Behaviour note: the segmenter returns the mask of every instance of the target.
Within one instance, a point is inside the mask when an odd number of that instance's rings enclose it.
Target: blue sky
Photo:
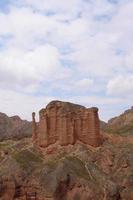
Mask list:
[[[107,120],[113,116],[119,114],[126,109],[132,106],[133,92],[133,7],[133,0],[52,0],[1,0],[0,3],[0,98],[0,111],[12,116],[17,114],[26,119],[31,119],[31,115],[32,111],[37,111],[46,105],[50,101],[55,99],[74,102],[88,107],[95,106],[99,107],[100,119]]]

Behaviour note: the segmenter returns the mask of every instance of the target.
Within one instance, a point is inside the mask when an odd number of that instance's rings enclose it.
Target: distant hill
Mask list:
[[[133,107],[131,107],[131,108],[127,110],[119,116],[113,118],[108,121],[108,123],[101,122],[101,130],[105,131],[109,133],[113,133],[122,135],[124,136],[133,135]]]
[[[31,136],[32,130],[32,126],[31,122],[25,121],[27,120],[22,120],[19,116],[15,116],[9,117],[5,114],[4,113],[0,113],[0,140],[13,138],[22,139],[20,138]]]

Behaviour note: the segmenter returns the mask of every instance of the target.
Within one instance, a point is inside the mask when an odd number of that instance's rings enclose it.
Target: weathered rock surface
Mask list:
[[[115,134],[126,136],[128,136],[133,135],[133,107],[131,107],[131,108],[127,110],[119,116],[113,118],[108,121],[108,123],[101,122],[101,130],[103,130],[105,132]]]
[[[36,124],[35,119],[35,114],[34,112],[32,116],[33,118],[33,141],[38,145],[42,147],[46,147],[57,142],[59,142],[60,145],[64,146],[70,144],[74,144],[78,140],[86,144],[94,146],[98,146],[101,144],[100,131],[98,113],[98,109],[93,107],[94,108],[86,108],[82,106],[79,105],[66,102],[57,101],[53,101],[47,105],[45,109],[40,110],[39,115],[40,119],[38,124]]]
[[[104,142],[101,146],[97,148],[83,144],[80,141],[73,145],[62,146],[55,144],[49,146],[41,151],[33,145],[29,138],[18,141],[6,141],[0,143],[0,200],[26,200],[26,194],[32,195],[36,194],[38,200],[79,200],[77,199],[86,200],[133,200],[133,146],[128,143],[122,144],[124,143],[115,144]],[[4,155],[3,152],[8,151],[8,155]]]
[[[0,113],[0,140],[12,138],[17,138],[19,139],[27,136],[31,136],[32,132],[32,126],[31,122],[29,122],[25,120],[20,120],[22,119],[18,116],[9,117],[5,114],[4,113]]]

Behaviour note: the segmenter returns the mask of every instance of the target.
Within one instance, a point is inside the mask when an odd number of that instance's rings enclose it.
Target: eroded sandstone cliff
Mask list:
[[[76,104],[65,102],[57,101],[53,101],[47,105],[45,109],[40,110],[39,115],[39,121],[38,125],[35,121],[35,113],[32,114],[33,122],[33,142],[42,147],[46,147],[57,142],[59,142],[60,145],[64,146],[70,144],[74,144],[78,140],[86,144],[94,146],[99,146],[101,142],[100,134],[99,121],[98,113],[98,109],[94,107],[92,108],[86,108],[82,106]]]

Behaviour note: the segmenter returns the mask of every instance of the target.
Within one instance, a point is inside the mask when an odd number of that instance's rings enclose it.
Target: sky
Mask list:
[[[14,115],[18,115],[23,119],[31,120],[31,114],[33,111],[37,112],[48,103],[52,100],[59,100],[68,101],[90,107],[95,106],[99,108],[99,114],[101,119],[106,121],[112,117],[117,116],[125,110],[133,106],[133,17],[133,0],[40,0],[0,0],[0,112],[4,112],[10,116]]]

